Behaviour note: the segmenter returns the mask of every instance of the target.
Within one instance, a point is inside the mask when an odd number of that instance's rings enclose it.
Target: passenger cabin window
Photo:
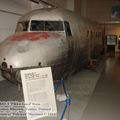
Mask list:
[[[31,24],[30,30],[33,31],[64,31],[63,26],[63,22],[61,21],[39,21],[33,20],[32,19]]]
[[[29,21],[24,21],[26,22],[19,22],[17,25],[16,32],[28,31]]]
[[[93,37],[93,32],[91,30],[90,34],[90,38],[92,41]]]
[[[65,23],[65,28],[66,36],[72,36],[71,30],[70,27],[69,22],[66,22],[65,20],[64,25]]]
[[[89,39],[89,31],[87,31],[87,34],[86,38]]]

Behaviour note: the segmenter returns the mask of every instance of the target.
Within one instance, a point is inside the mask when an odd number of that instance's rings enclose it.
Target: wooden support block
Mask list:
[[[98,60],[96,59],[91,59],[89,62],[88,66],[86,67],[91,70],[96,71],[97,64]]]

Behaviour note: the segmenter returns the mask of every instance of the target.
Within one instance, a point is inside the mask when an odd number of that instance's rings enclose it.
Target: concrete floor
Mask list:
[[[73,77],[69,77],[69,79],[64,82],[66,82],[65,84],[68,92],[71,98],[72,102],[72,103],[67,112],[66,113],[65,118],[67,118],[67,120],[88,120],[89,117],[89,116],[91,112],[91,119],[89,119],[90,120],[95,120],[93,119],[92,118],[92,114],[94,114],[94,110],[96,111],[95,107],[97,103],[98,102],[94,102],[94,100],[93,100],[97,93],[95,92],[97,88],[98,91],[101,91],[101,88],[99,88],[99,83],[101,83],[102,80],[99,79],[103,71],[104,65],[104,60],[101,60],[101,61],[98,66],[96,70],[96,72],[90,71],[92,70],[84,70],[77,74],[72,76]],[[5,80],[0,82],[0,101],[22,101],[23,99],[22,93],[17,91],[17,86],[16,86]],[[64,102],[57,102],[58,112],[58,117],[53,119],[54,118],[49,118],[39,119],[42,120],[60,120],[60,116],[62,112],[64,106]],[[0,120],[26,120],[26,118],[0,118]],[[103,96],[100,96],[102,100],[102,97],[105,98],[104,95],[106,96],[105,91],[102,92]],[[99,97],[95,97],[99,99],[98,103],[100,101]],[[92,104],[93,102],[95,105],[94,107]],[[96,85],[97,84],[98,87],[96,87]],[[98,120],[98,119],[94,119],[96,120]],[[101,79],[103,78],[102,76]],[[104,86],[104,81],[103,84]],[[2,77],[1,79],[3,79]],[[94,92],[94,88],[95,90]],[[99,109],[98,107],[97,109]],[[69,114],[69,118],[68,116]],[[88,116],[88,118],[86,117]],[[103,75],[104,77],[104,74]],[[117,99],[116,100],[117,102]],[[102,109],[102,106],[101,107]]]
[[[83,114],[81,119],[79,120],[120,120],[120,59],[119,55],[108,57],[106,61],[105,68],[102,75],[97,84],[93,94]]]

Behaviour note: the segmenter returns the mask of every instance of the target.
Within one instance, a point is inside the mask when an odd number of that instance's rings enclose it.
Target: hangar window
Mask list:
[[[65,23],[65,28],[66,36],[72,36],[71,30],[70,27],[69,22],[66,22],[65,20],[64,25]]]
[[[32,20],[31,22],[31,26],[30,30],[33,31],[63,31],[63,22],[61,21],[40,21]]]
[[[19,22],[17,25],[16,32],[27,31],[28,29],[29,22],[27,21],[23,22]]]

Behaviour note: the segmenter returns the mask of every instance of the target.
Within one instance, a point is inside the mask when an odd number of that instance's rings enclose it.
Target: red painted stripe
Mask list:
[[[47,39],[51,36],[47,33],[40,33],[36,32],[38,33],[34,32],[35,33],[31,32],[33,33],[24,33],[17,35],[15,35],[9,38],[10,41],[23,41],[27,40],[32,41],[37,41],[45,39]]]

